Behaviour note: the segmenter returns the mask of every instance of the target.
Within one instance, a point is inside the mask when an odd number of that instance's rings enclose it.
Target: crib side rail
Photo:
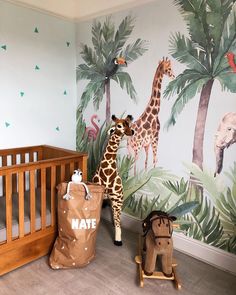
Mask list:
[[[29,233],[25,233],[25,195],[27,190],[29,194],[29,209],[30,229],[30,235],[38,231],[43,231],[48,227],[47,214],[47,201],[50,197],[50,226],[55,226],[56,222],[56,185],[64,181],[69,181],[74,169],[80,168],[84,173],[84,178],[86,181],[87,171],[87,156],[78,154],[73,156],[69,156],[62,159],[46,160],[40,162],[11,166],[7,166],[0,168],[0,176],[2,176],[2,183],[5,188],[6,208],[5,207],[6,217],[6,243],[10,243],[17,239],[21,239]],[[13,221],[12,222],[13,214],[13,196],[15,199],[14,190],[14,181],[16,181],[16,189],[18,200],[18,235],[14,236],[12,231]],[[37,196],[36,192],[40,187],[40,210],[41,224],[40,228],[36,228],[36,210]]]

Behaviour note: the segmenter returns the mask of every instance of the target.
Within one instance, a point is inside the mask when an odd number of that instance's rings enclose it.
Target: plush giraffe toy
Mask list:
[[[134,131],[130,127],[133,118],[130,114],[124,119],[119,119],[114,115],[112,115],[112,119],[115,123],[115,126],[112,127],[109,132],[110,133],[110,137],[103,156],[101,161],[93,178],[93,182],[105,186],[105,193],[106,197],[110,200],[113,214],[113,218],[115,227],[115,237],[114,244],[118,246],[122,245],[121,235],[121,231],[120,218],[123,201],[123,189],[122,182],[121,178],[118,173],[117,166],[116,157],[119,145],[123,136],[125,135],[130,136],[134,134]]]

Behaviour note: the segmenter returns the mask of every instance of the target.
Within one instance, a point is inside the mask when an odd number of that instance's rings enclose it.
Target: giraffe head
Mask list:
[[[122,136],[124,135],[131,136],[134,134],[134,130],[132,129],[131,128],[131,123],[133,119],[134,118],[130,115],[126,115],[128,116],[124,119],[119,119],[114,115],[112,115],[112,119],[115,123],[115,126],[112,127],[109,132],[111,134],[115,133],[116,134]]]
[[[171,62],[168,58],[169,57],[164,58],[163,56],[163,58],[159,63],[159,68],[162,70],[163,74],[167,75],[168,76],[173,79],[175,78],[175,74],[174,76],[172,69]]]

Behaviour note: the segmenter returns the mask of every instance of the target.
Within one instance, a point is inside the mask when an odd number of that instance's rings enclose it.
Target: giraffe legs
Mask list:
[[[121,225],[120,218],[122,206],[123,200],[123,197],[121,202],[120,200],[120,196],[119,195],[119,200],[113,200],[118,197],[115,195],[113,196],[111,196],[111,205],[113,214],[113,218],[115,229],[115,235],[114,244],[117,246],[122,246],[121,231]]]
[[[155,141],[152,141],[152,145],[153,157],[153,163],[154,169],[156,167],[157,159],[157,140],[153,140]]]
[[[146,156],[145,161],[145,171],[147,171],[148,159],[148,155],[149,145],[145,145],[147,146],[144,146]]]

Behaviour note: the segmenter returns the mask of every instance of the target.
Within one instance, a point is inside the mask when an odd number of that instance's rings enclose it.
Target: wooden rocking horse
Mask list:
[[[140,236],[139,243],[139,255],[135,256],[135,260],[138,265],[139,269],[140,287],[143,287],[144,283],[144,278],[152,278],[166,280],[173,280],[177,289],[181,289],[181,285],[178,279],[176,272],[176,268],[177,264],[173,260],[173,242],[172,238],[173,226],[173,222],[177,218],[173,216],[170,216],[166,213],[162,211],[152,211],[146,218],[142,223],[144,234],[144,241]],[[161,256],[161,261],[162,271],[155,271],[158,256]]]

